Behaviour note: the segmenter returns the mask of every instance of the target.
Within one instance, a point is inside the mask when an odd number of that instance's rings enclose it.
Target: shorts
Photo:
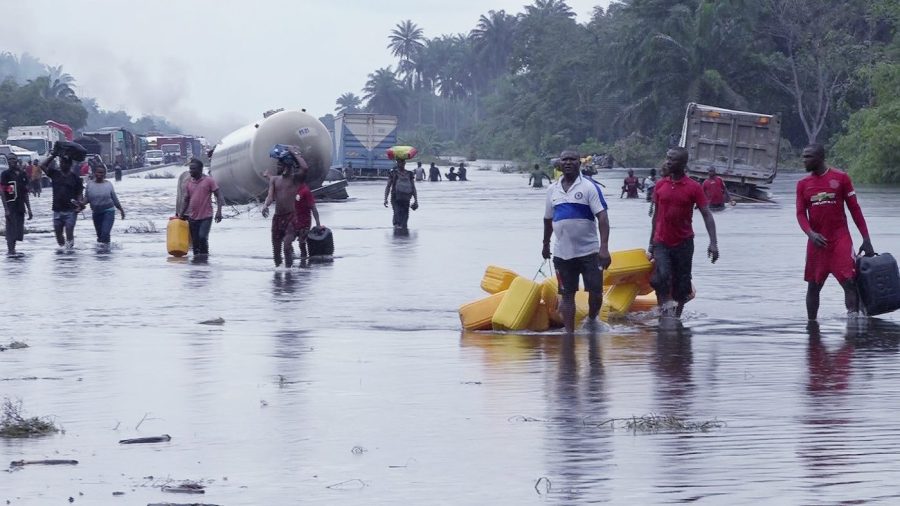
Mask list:
[[[836,239],[829,240],[829,244],[823,248],[816,247],[812,241],[808,241],[804,280],[822,285],[831,273],[839,283],[854,279],[856,274],[854,253],[850,233]]]
[[[573,294],[579,290],[579,276],[583,278],[585,291],[590,292],[602,292],[603,286],[603,276],[599,261],[599,253],[593,253],[588,255],[571,259],[553,258],[553,264],[556,270],[559,294]]]
[[[651,284],[657,293],[669,293],[672,299],[680,303],[685,303],[691,299],[692,260],[694,251],[694,243],[692,237],[675,246],[668,246],[661,243],[653,243],[653,254],[655,266],[651,279]]]
[[[8,216],[6,216],[6,231],[5,231],[7,242],[24,241],[25,219],[25,211],[11,210]]]
[[[285,237],[290,236],[292,242],[295,234],[294,222],[295,220],[293,214],[287,214],[279,215],[277,214],[273,216],[272,222],[271,233],[273,241],[282,241]]]
[[[76,223],[78,214],[74,211],[64,211],[60,212],[54,211],[53,214],[53,220],[54,226],[74,227]]]

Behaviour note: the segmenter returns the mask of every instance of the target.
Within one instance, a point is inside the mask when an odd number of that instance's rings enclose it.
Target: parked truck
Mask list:
[[[104,163],[111,168],[118,164],[124,168],[130,169],[135,167],[137,158],[140,153],[140,144],[137,139],[137,136],[125,128],[114,127],[110,127],[91,132],[84,132],[83,136],[95,139],[100,145],[100,155]]]
[[[58,141],[67,140],[65,130],[56,125],[62,125],[48,120],[48,124],[28,126],[14,126],[9,128],[7,136],[7,144],[14,145],[37,153],[42,160],[48,156],[53,144]]]
[[[679,144],[689,152],[688,175],[698,179],[706,179],[710,167],[714,167],[719,176],[724,180],[729,191],[734,197],[752,201],[770,201],[771,197],[765,185],[771,184],[776,176],[780,142],[780,120],[778,116],[726,109],[693,103],[689,103],[687,108]]]
[[[397,143],[397,116],[362,113],[346,113],[338,116],[335,121],[335,129],[333,133],[333,152],[331,168],[342,170],[356,178],[364,178],[385,177],[395,163],[387,157],[386,150]]]
[[[156,144],[157,148],[163,151],[167,163],[182,163],[197,155],[195,152],[194,137],[187,135],[161,135],[156,137]]]

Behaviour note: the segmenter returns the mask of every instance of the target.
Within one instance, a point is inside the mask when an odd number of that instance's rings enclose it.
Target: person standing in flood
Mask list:
[[[316,225],[316,229],[321,228],[321,224],[314,197],[306,182],[307,171],[299,171],[295,176],[295,181],[298,185],[294,200],[295,226],[300,247],[300,254],[302,258],[308,257],[307,239],[309,234],[312,221],[310,218],[314,218]]]
[[[645,192],[647,201],[650,202],[652,199],[653,190],[658,180],[657,173],[655,168],[651,168],[648,177],[644,181]]]
[[[42,190],[42,179],[43,173],[40,167],[34,159],[29,162],[27,173],[30,179],[30,184],[32,195],[36,197],[40,197]]]
[[[29,197],[29,178],[19,165],[18,157],[14,154],[6,155],[9,167],[0,174],[0,199],[3,205],[6,225],[5,234],[8,250],[7,256],[13,257],[18,256],[16,249],[16,243],[24,240],[24,227],[26,212],[28,221],[33,218]]]
[[[109,248],[111,240],[111,232],[115,219],[115,211],[118,210],[122,219],[125,220],[125,212],[117,197],[113,184],[106,179],[107,171],[105,166],[99,164],[93,171],[94,178],[88,181],[86,185],[82,205],[90,204],[93,222],[97,237],[97,241],[103,248]]]
[[[417,167],[414,172],[415,176],[415,181],[417,182],[421,182],[425,180],[426,175],[425,170],[422,166],[422,162],[420,161],[418,162],[417,163]]]
[[[628,169],[626,178],[624,178],[622,189],[622,193],[620,195],[620,199],[627,194],[628,199],[638,198],[638,192],[642,187],[640,181],[634,174],[634,169]]]
[[[552,179],[541,169],[539,164],[535,164],[534,169],[532,173],[529,178],[529,184],[534,188],[543,188],[543,180],[546,178],[548,182],[552,184]]]
[[[602,304],[603,284],[602,270],[608,268],[611,262],[608,246],[609,232],[608,207],[598,184],[580,173],[580,155],[574,150],[565,150],[560,155],[563,175],[548,188],[543,224],[543,242],[542,255],[544,259],[551,259],[550,241],[552,234],[556,232],[556,241],[552,259],[557,272],[558,290],[561,298],[559,307],[567,335],[574,333],[575,309],[575,297],[579,284],[579,276],[583,279],[585,289],[589,294],[589,307],[587,325],[596,330],[598,315]]]
[[[860,249],[867,256],[874,256],[874,252],[866,222],[861,209],[850,176],[835,168],[827,166],[825,162],[826,150],[821,144],[813,144],[803,149],[802,158],[804,166],[809,175],[798,182],[796,193],[796,216],[801,229],[808,237],[804,279],[808,284],[806,298],[807,315],[810,321],[816,320],[820,301],[820,292],[829,274],[835,277],[844,290],[846,308],[850,317],[859,316],[859,302],[855,279],[856,275],[855,260],[851,237],[844,209],[846,205],[863,239]]]
[[[467,181],[467,169],[464,162],[460,162],[457,172],[459,180],[460,181]]]
[[[717,175],[715,167],[711,166],[708,171],[708,177],[703,183],[702,188],[709,202],[709,208],[712,210],[724,210],[726,201],[735,204],[726,187],[724,180]]]
[[[390,172],[384,195],[384,206],[388,208],[388,199],[390,199],[393,210],[393,225],[395,229],[404,230],[408,229],[409,208],[414,210],[418,208],[417,196],[413,174],[405,169],[406,160],[397,160],[396,165]]]
[[[209,255],[208,239],[213,219],[218,223],[222,221],[222,197],[218,186],[213,177],[203,174],[203,164],[198,158],[193,158],[189,163],[189,178],[185,184],[181,218],[189,221],[191,242],[194,255]],[[217,208],[213,218],[212,199],[215,195]]]
[[[304,159],[290,153],[286,153],[277,162],[277,171],[279,175],[270,178],[268,194],[261,212],[263,217],[267,217],[269,207],[274,201],[275,205],[275,213],[272,219],[271,232],[271,238],[274,262],[276,267],[280,267],[283,260],[286,267],[292,267],[293,261],[293,242],[296,236],[294,202],[298,184],[294,177],[299,171],[304,171],[308,168]]]
[[[442,177],[439,168],[436,167],[435,162],[431,162],[429,170],[429,181],[434,182],[441,181]]]
[[[74,248],[74,232],[78,213],[82,210],[81,203],[84,186],[82,178],[73,172],[73,160],[68,156],[63,155],[58,151],[58,143],[55,144],[50,156],[42,162],[41,167],[52,182],[52,204],[54,232],[59,246],[69,249]],[[53,162],[59,156],[59,168],[53,167]]]
[[[653,196],[654,209],[652,217],[651,236],[648,252],[656,264],[650,283],[656,291],[661,317],[675,316],[680,318],[685,304],[691,297],[692,258],[694,251],[692,220],[694,207],[699,208],[709,235],[710,242],[707,253],[713,264],[719,259],[715,222],[700,184],[685,175],[688,158],[688,151],[680,146],[667,150],[664,172],[668,175],[657,183]]]

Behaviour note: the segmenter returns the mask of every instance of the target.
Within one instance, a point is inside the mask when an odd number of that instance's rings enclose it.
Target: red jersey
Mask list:
[[[847,174],[835,168],[830,168],[821,177],[813,173],[800,180],[797,185],[796,213],[801,229],[805,232],[814,231],[824,236],[829,241],[845,238],[850,235],[844,208],[845,203],[863,237],[868,237],[868,231],[851,180]]]
[[[315,199],[307,184],[300,184],[295,197],[295,205],[296,227],[298,229],[311,227],[311,211],[315,204]]]
[[[724,181],[719,176],[715,176],[705,180],[702,186],[704,193],[708,199],[710,205],[715,205],[717,206],[724,205],[725,201],[725,194],[726,194]]]
[[[701,209],[708,206],[708,202],[700,184],[689,177],[685,176],[676,181],[669,177],[662,178],[654,188],[653,197],[656,207],[656,217],[653,241],[671,247],[677,246],[685,240],[693,238],[692,220],[694,205]]]

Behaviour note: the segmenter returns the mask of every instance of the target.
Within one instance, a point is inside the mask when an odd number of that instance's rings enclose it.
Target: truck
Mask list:
[[[116,127],[108,127],[92,132],[83,132],[82,136],[94,139],[100,144],[100,156],[105,164],[111,168],[118,164],[127,169],[134,168],[137,157],[140,153],[140,144],[136,135],[124,128]]]
[[[397,132],[398,120],[396,116],[379,114],[361,113],[343,113],[336,118],[333,136],[333,152],[331,168],[341,170],[355,178],[374,178],[385,177],[395,163],[387,157],[387,150],[397,142]]]
[[[42,161],[48,156],[53,144],[58,141],[67,140],[65,131],[56,125],[62,125],[48,120],[48,123],[43,125],[21,126],[14,126],[9,128],[7,136],[7,143],[13,145],[23,148],[27,150],[37,152]]]
[[[733,197],[745,200],[769,202],[772,198],[766,186],[772,183],[777,174],[780,140],[780,120],[778,116],[751,112],[732,110],[690,102],[687,106],[679,145],[687,149],[689,156],[687,174],[694,179],[705,179],[710,168],[715,168],[718,175],[722,178]]]
[[[195,156],[199,156],[199,153],[195,153],[194,137],[187,135],[161,135],[156,137],[156,147],[164,152],[166,163],[182,163]]]

